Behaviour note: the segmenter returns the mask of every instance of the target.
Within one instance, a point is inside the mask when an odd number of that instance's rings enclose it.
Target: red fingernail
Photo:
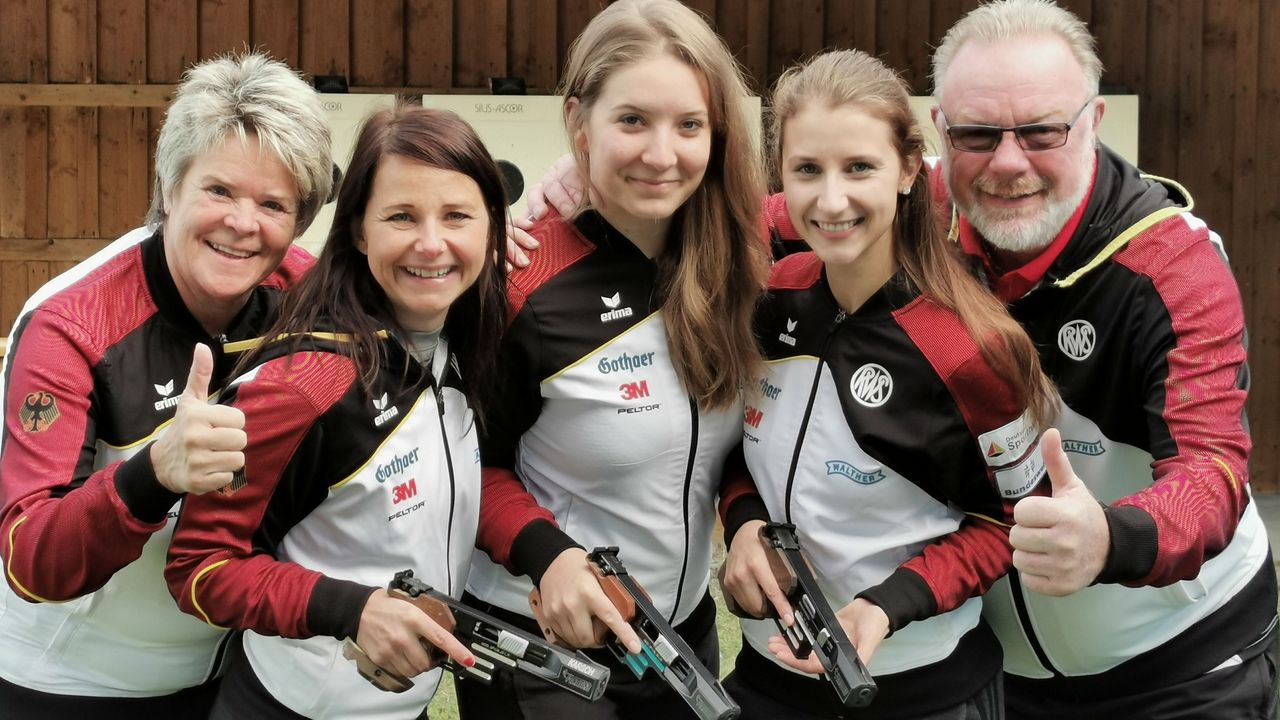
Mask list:
[[[471,667],[475,665],[475,660],[473,657],[469,657],[463,660],[463,664],[467,667]]]

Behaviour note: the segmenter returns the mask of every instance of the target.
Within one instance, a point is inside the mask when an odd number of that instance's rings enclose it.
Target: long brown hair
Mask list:
[[[749,94],[740,70],[728,49],[700,15],[675,0],[620,0],[596,15],[571,46],[559,93],[567,99],[576,98],[581,108],[576,123],[583,124],[609,77],[621,68],[665,52],[691,68],[707,82],[712,143],[705,179],[674,217],[672,236],[658,260],[663,280],[662,311],[673,362],[681,381],[703,409],[728,407],[739,399],[739,391],[763,366],[752,330],[752,317],[767,280],[767,257],[760,236],[760,211],[763,189],[763,173],[758,151],[752,141],[743,105]],[[586,158],[575,148],[580,169],[587,167]],[[570,137],[578,127],[569,126]]]
[[[913,284],[931,301],[956,313],[988,364],[1013,390],[1041,428],[1048,428],[1056,413],[1057,399],[1052,383],[1042,371],[1037,350],[1021,325],[1010,316],[1005,306],[974,277],[954,244],[949,242],[938,223],[926,171],[916,172],[908,195],[899,195],[894,225],[894,258]],[[898,155],[904,166],[921,161],[924,151],[923,135],[909,104],[907,88],[899,76],[877,59],[857,50],[826,52],[786,71],[778,80],[773,95],[771,114],[771,154],[776,167],[780,163],[785,122],[806,106],[822,102],[831,108],[852,104],[887,123],[891,129]]]
[[[498,168],[472,128],[455,114],[399,101],[394,107],[376,111],[363,124],[337,199],[333,223],[316,265],[283,298],[280,317],[264,337],[269,340],[288,334],[291,353],[301,349],[305,333],[322,328],[346,334],[349,341],[339,344],[339,351],[351,358],[366,390],[370,390],[385,360],[378,332],[387,328],[405,338],[405,332],[396,321],[387,296],[370,271],[368,261],[356,243],[377,170],[386,156],[396,155],[471,177],[480,188],[489,222],[484,265],[476,281],[450,306],[442,332],[459,360],[465,390],[477,410],[493,368],[505,320],[505,265],[494,260],[505,246],[506,200]],[[260,347],[239,362],[237,373],[254,366],[264,349]]]

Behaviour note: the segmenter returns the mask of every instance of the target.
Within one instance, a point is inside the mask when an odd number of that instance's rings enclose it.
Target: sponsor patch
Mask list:
[[[225,496],[230,496],[247,485],[247,480],[243,466],[234,472],[232,481],[217,490],[218,493]]]
[[[1091,355],[1097,340],[1095,328],[1086,320],[1077,319],[1065,323],[1058,332],[1058,344],[1061,351],[1070,358],[1077,361],[1083,361]]]
[[[779,386],[772,385],[768,380],[762,378],[759,382],[759,391],[764,398],[773,400],[777,400],[782,390]]]
[[[841,475],[861,485],[871,485],[877,483],[885,478],[883,470],[878,468],[870,472],[863,471],[849,462],[836,460],[834,461],[826,461],[827,475]]]
[[[1006,499],[1019,498],[1029,493],[1039,483],[1045,472],[1045,466],[1042,458],[1040,446],[1037,446],[1016,464],[995,471],[995,477],[1001,496]]]
[[[608,310],[600,315],[600,320],[602,323],[632,316],[633,312],[631,307],[620,307],[621,303],[620,292],[615,292],[614,296],[608,297],[601,296],[600,299]]]
[[[1097,456],[1102,455],[1105,451],[1102,441],[1090,442],[1077,440],[1063,439],[1062,444],[1064,452],[1090,456]]]
[[[415,448],[406,453],[395,455],[389,462],[376,466],[375,477],[379,483],[383,483],[404,472],[417,463],[419,459],[420,448]]]
[[[746,425],[754,428],[758,428],[764,416],[764,412],[757,408],[750,406],[746,406],[744,412],[744,420]]]
[[[645,352],[634,354],[624,352],[614,359],[604,355],[598,362],[597,371],[601,374],[608,374],[616,372],[634,372],[640,368],[654,365],[655,352]]]
[[[1038,429],[1027,411],[1020,417],[1000,427],[982,434],[978,438],[978,443],[989,466],[998,467],[1011,463],[1019,459],[1034,442],[1038,435]]]
[[[873,408],[883,406],[892,395],[893,383],[892,378],[886,369],[877,363],[869,363],[862,366],[855,371],[850,379],[849,386],[853,398],[862,405]]]
[[[375,427],[380,427],[388,421],[398,416],[398,408],[394,406],[388,407],[388,395],[385,391],[380,397],[372,399],[375,410],[380,411],[374,418],[374,423]]]
[[[48,430],[61,415],[55,398],[50,392],[36,391],[27,394],[19,411],[19,418],[22,428],[29,433],[39,433]]]
[[[796,339],[790,333],[794,332],[798,324],[798,322],[788,317],[786,324],[786,331],[782,333],[778,336],[778,340],[783,343],[793,347],[796,345]]]

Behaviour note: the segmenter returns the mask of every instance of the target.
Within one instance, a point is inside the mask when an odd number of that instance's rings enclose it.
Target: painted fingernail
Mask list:
[[[463,660],[463,664],[467,667],[472,667],[475,663],[475,659],[472,657],[468,657]]]

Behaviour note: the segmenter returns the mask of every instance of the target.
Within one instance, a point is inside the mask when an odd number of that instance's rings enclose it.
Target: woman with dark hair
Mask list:
[[[1002,718],[1001,650],[981,614],[981,594],[1012,566],[1008,535],[1014,501],[1045,487],[1037,437],[1053,418],[1056,396],[1027,334],[971,274],[936,222],[927,174],[922,167],[923,141],[902,80],[882,62],[859,51],[828,52],[782,74],[772,97],[772,155],[786,198],[785,235],[800,235],[813,251],[790,255],[776,263],[755,326],[768,362],[744,417],[744,467],[722,499],[729,552],[723,585],[741,607],[760,618],[772,609],[789,616],[757,534],[765,520],[793,523],[829,603],[880,687],[878,696],[865,712],[840,708],[820,678],[817,659],[796,660],[770,620],[743,620],[744,646],[725,687],[744,708],[744,718],[886,717],[921,720]]]
[[[375,113],[362,128],[340,193],[332,229],[314,269],[284,299],[280,318],[243,362],[221,401],[243,410],[248,438],[243,474],[221,490],[186,502],[173,540],[166,575],[180,608],[212,625],[245,629],[242,654],[232,660],[212,717],[295,718],[414,717],[425,707],[439,681],[437,669],[402,694],[385,693],[364,680],[343,656],[342,641],[350,637],[379,665],[409,678],[433,667],[425,641],[464,665],[474,660],[456,639],[416,608],[383,590],[395,572],[408,568],[431,586],[458,597],[466,580],[478,519],[480,479],[474,405],[483,394],[505,318],[505,270],[494,260],[503,240],[506,203],[498,170],[472,129],[454,114],[404,104]]]

